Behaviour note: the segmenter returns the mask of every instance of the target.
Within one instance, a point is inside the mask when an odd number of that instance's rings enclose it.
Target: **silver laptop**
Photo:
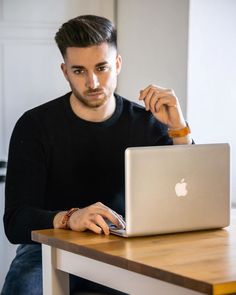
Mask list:
[[[115,229],[113,225],[110,228],[111,233],[127,237],[161,234],[217,228],[222,228],[229,225],[230,215],[230,149],[229,145],[225,143],[218,144],[182,145],[154,147],[141,147],[127,148],[125,152],[125,198],[126,226],[125,230],[121,230]]]

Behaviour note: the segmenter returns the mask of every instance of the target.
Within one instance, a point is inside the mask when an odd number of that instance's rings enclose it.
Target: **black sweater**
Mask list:
[[[31,230],[53,228],[53,219],[57,212],[74,207],[82,208],[98,201],[102,202],[120,214],[124,215],[124,150],[130,146],[147,146],[172,144],[172,140],[167,136],[167,127],[159,122],[148,112],[144,108],[121,97],[116,94],[116,109],[113,115],[106,121],[97,123],[85,121],[76,116],[71,109],[69,101],[70,93],[26,112],[18,121],[14,129],[10,143],[6,183],[6,193],[4,223],[6,235],[11,243],[31,243]]]

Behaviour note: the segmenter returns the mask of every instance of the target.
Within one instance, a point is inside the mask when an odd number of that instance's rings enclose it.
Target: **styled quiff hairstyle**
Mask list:
[[[55,36],[55,40],[60,51],[64,58],[66,54],[66,49],[69,47],[87,47],[95,45],[99,45],[105,42],[117,49],[117,35],[116,30],[114,26],[111,21],[103,17],[92,15],[84,15],[74,18],[63,24],[56,34]]]

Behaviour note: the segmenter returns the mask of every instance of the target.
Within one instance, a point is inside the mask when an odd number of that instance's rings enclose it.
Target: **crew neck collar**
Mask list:
[[[66,108],[67,112],[67,113],[72,120],[81,124],[83,124],[87,126],[94,126],[107,127],[112,125],[117,121],[120,116],[122,112],[123,106],[123,102],[121,97],[115,93],[114,95],[115,97],[116,106],[114,111],[112,115],[107,119],[103,121],[99,122],[95,122],[86,120],[81,118],[75,114],[71,107],[70,102],[71,91],[65,95]]]

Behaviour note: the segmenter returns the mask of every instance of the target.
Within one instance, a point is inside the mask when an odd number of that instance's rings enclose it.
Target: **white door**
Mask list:
[[[96,14],[107,17],[114,21],[115,8],[114,1],[108,0],[26,0],[0,0],[0,161],[7,162],[7,154],[10,136],[16,121],[23,112],[46,101],[57,97],[67,92],[69,88],[60,70],[60,64],[62,60],[59,52],[54,43],[54,35],[62,23],[70,18],[83,14]],[[16,246],[11,245],[7,240],[4,233],[2,219],[4,208],[4,182],[0,182],[0,291],[11,260],[14,255]],[[5,174],[5,169],[0,167],[0,177]]]

